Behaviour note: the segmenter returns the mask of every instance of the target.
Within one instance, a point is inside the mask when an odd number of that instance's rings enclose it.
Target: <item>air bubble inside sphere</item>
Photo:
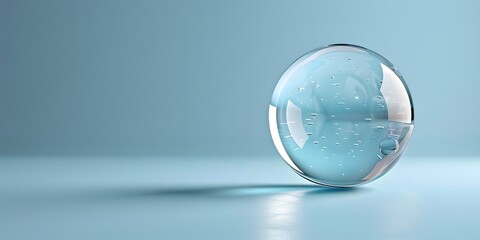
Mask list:
[[[274,91],[269,112],[270,130],[277,150],[290,167],[301,176],[311,181],[322,185],[342,187],[350,187],[366,183],[378,178],[391,169],[403,153],[412,134],[414,117],[412,100],[408,89],[400,73],[390,62],[375,52],[359,46],[340,44],[342,45],[332,45],[309,52],[293,63],[282,76]]]

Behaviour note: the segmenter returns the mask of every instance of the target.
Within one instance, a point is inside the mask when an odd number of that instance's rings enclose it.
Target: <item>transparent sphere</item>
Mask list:
[[[378,178],[391,169],[404,151],[413,131],[413,105],[409,91],[400,73],[390,62],[375,52],[359,46],[339,44],[313,50],[298,59],[288,68],[279,81],[274,91],[269,112],[270,130],[277,150],[290,167],[301,176],[311,181],[322,185],[342,187],[350,187],[369,182]]]

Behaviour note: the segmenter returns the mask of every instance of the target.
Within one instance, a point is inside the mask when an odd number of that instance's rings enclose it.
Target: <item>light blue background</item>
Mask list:
[[[0,239],[18,240],[37,239],[281,239],[479,239],[480,165],[478,89],[480,85],[478,71],[480,64],[480,1],[143,1],[88,0],[68,1],[0,0]],[[295,59],[311,49],[332,43],[350,43],[367,47],[383,55],[398,67],[409,85],[415,106],[415,130],[405,157],[384,177],[365,186],[344,190],[323,188],[309,183],[290,170],[275,150],[268,129],[267,112],[274,87],[282,73]]]
[[[295,59],[311,49],[333,43],[350,43],[367,47],[385,56],[402,72],[410,88],[415,106],[415,131],[406,155],[413,156],[480,156],[478,137],[480,133],[478,97],[480,56],[480,1],[470,1],[112,1],[10,1],[0,0],[0,155],[89,155],[112,156],[136,155],[225,156],[278,156],[271,142],[267,118],[268,105],[275,85],[282,73]]]

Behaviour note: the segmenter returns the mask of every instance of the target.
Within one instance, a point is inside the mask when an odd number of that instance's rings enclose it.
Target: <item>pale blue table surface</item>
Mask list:
[[[328,189],[311,184],[295,174],[278,158],[143,158],[1,157],[0,162],[0,239],[90,239],[265,239],[269,240],[306,239],[480,239],[480,158],[404,158],[385,176],[372,183],[349,190]]]

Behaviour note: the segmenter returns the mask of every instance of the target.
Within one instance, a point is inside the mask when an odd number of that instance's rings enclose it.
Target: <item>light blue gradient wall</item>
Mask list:
[[[0,1],[0,155],[7,155],[157,155],[266,155],[277,156],[269,135],[267,117],[268,106],[275,84],[282,73],[297,57],[314,48],[333,43],[351,43],[367,47],[383,55],[397,66],[409,85],[415,105],[416,128],[407,155],[412,156],[480,156],[480,108],[478,99],[480,59],[480,1],[227,1],[50,1]]]

